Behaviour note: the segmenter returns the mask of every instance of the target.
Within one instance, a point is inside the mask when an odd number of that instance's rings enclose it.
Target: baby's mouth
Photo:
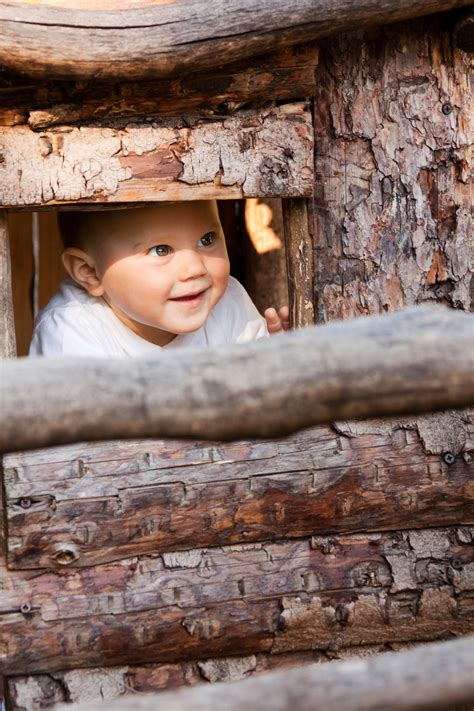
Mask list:
[[[171,301],[180,302],[192,302],[200,299],[204,294],[207,290],[208,289],[202,289],[204,290],[190,294],[179,297],[175,297],[170,299]]]

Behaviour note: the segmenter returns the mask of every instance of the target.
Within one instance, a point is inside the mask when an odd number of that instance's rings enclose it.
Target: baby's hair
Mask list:
[[[58,226],[63,248],[77,248],[85,251],[91,243],[91,239],[96,239],[96,231],[98,226],[104,226],[108,217],[116,216],[119,211],[138,209],[143,209],[147,204],[141,205],[117,205],[105,207],[101,207],[101,209],[87,207],[80,210],[74,209],[64,209],[58,211]],[[164,201],[153,205],[168,205],[172,203]]]

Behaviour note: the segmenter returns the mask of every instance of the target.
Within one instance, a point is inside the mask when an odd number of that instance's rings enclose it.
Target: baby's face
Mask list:
[[[97,271],[103,291],[102,295],[119,318],[133,331],[144,338],[159,345],[164,345],[172,340],[175,335],[192,332],[203,326],[213,308],[222,297],[228,284],[229,263],[224,237],[215,201],[197,201],[148,207],[115,213],[110,234],[103,237],[95,255]]]

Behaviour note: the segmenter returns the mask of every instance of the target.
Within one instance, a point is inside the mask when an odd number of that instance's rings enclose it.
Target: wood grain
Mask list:
[[[6,674],[29,674],[107,665],[171,662],[267,652],[278,654],[298,650],[341,650],[368,645],[404,643],[474,632],[473,604],[473,526],[387,533],[313,537],[290,541],[265,542],[151,555],[93,567],[61,571],[45,570],[41,572],[1,570],[2,602],[0,611],[1,647],[0,670]]]
[[[141,202],[163,200],[230,198],[259,195],[275,196],[304,195],[311,193],[313,174],[313,140],[312,119],[303,102],[237,112],[233,116],[197,121],[191,126],[183,119],[163,119],[157,122],[128,125],[120,129],[93,127],[62,127],[39,133],[26,126],[0,127],[0,139],[2,146],[0,204],[11,207],[86,202]]]
[[[4,210],[0,210],[0,345],[0,354],[2,358],[14,358],[16,355],[16,341],[13,308],[10,249],[7,217]]]
[[[388,23],[441,11],[468,6],[471,0],[346,0],[343,5],[335,0],[297,0],[290,6],[282,0],[260,3],[243,0],[216,0],[211,3],[201,0],[190,4],[185,0],[176,0],[172,3],[151,3],[147,6],[115,11],[75,10],[3,0],[0,6],[0,63],[15,70],[45,76],[105,79],[110,77],[137,78],[171,76],[208,67],[214,67],[290,44],[295,44],[360,27]]]

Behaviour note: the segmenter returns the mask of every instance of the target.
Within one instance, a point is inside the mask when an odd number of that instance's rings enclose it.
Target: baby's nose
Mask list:
[[[185,250],[181,256],[180,265],[180,279],[184,281],[193,278],[201,276],[207,273],[207,270],[204,261],[199,253],[193,250]]]

